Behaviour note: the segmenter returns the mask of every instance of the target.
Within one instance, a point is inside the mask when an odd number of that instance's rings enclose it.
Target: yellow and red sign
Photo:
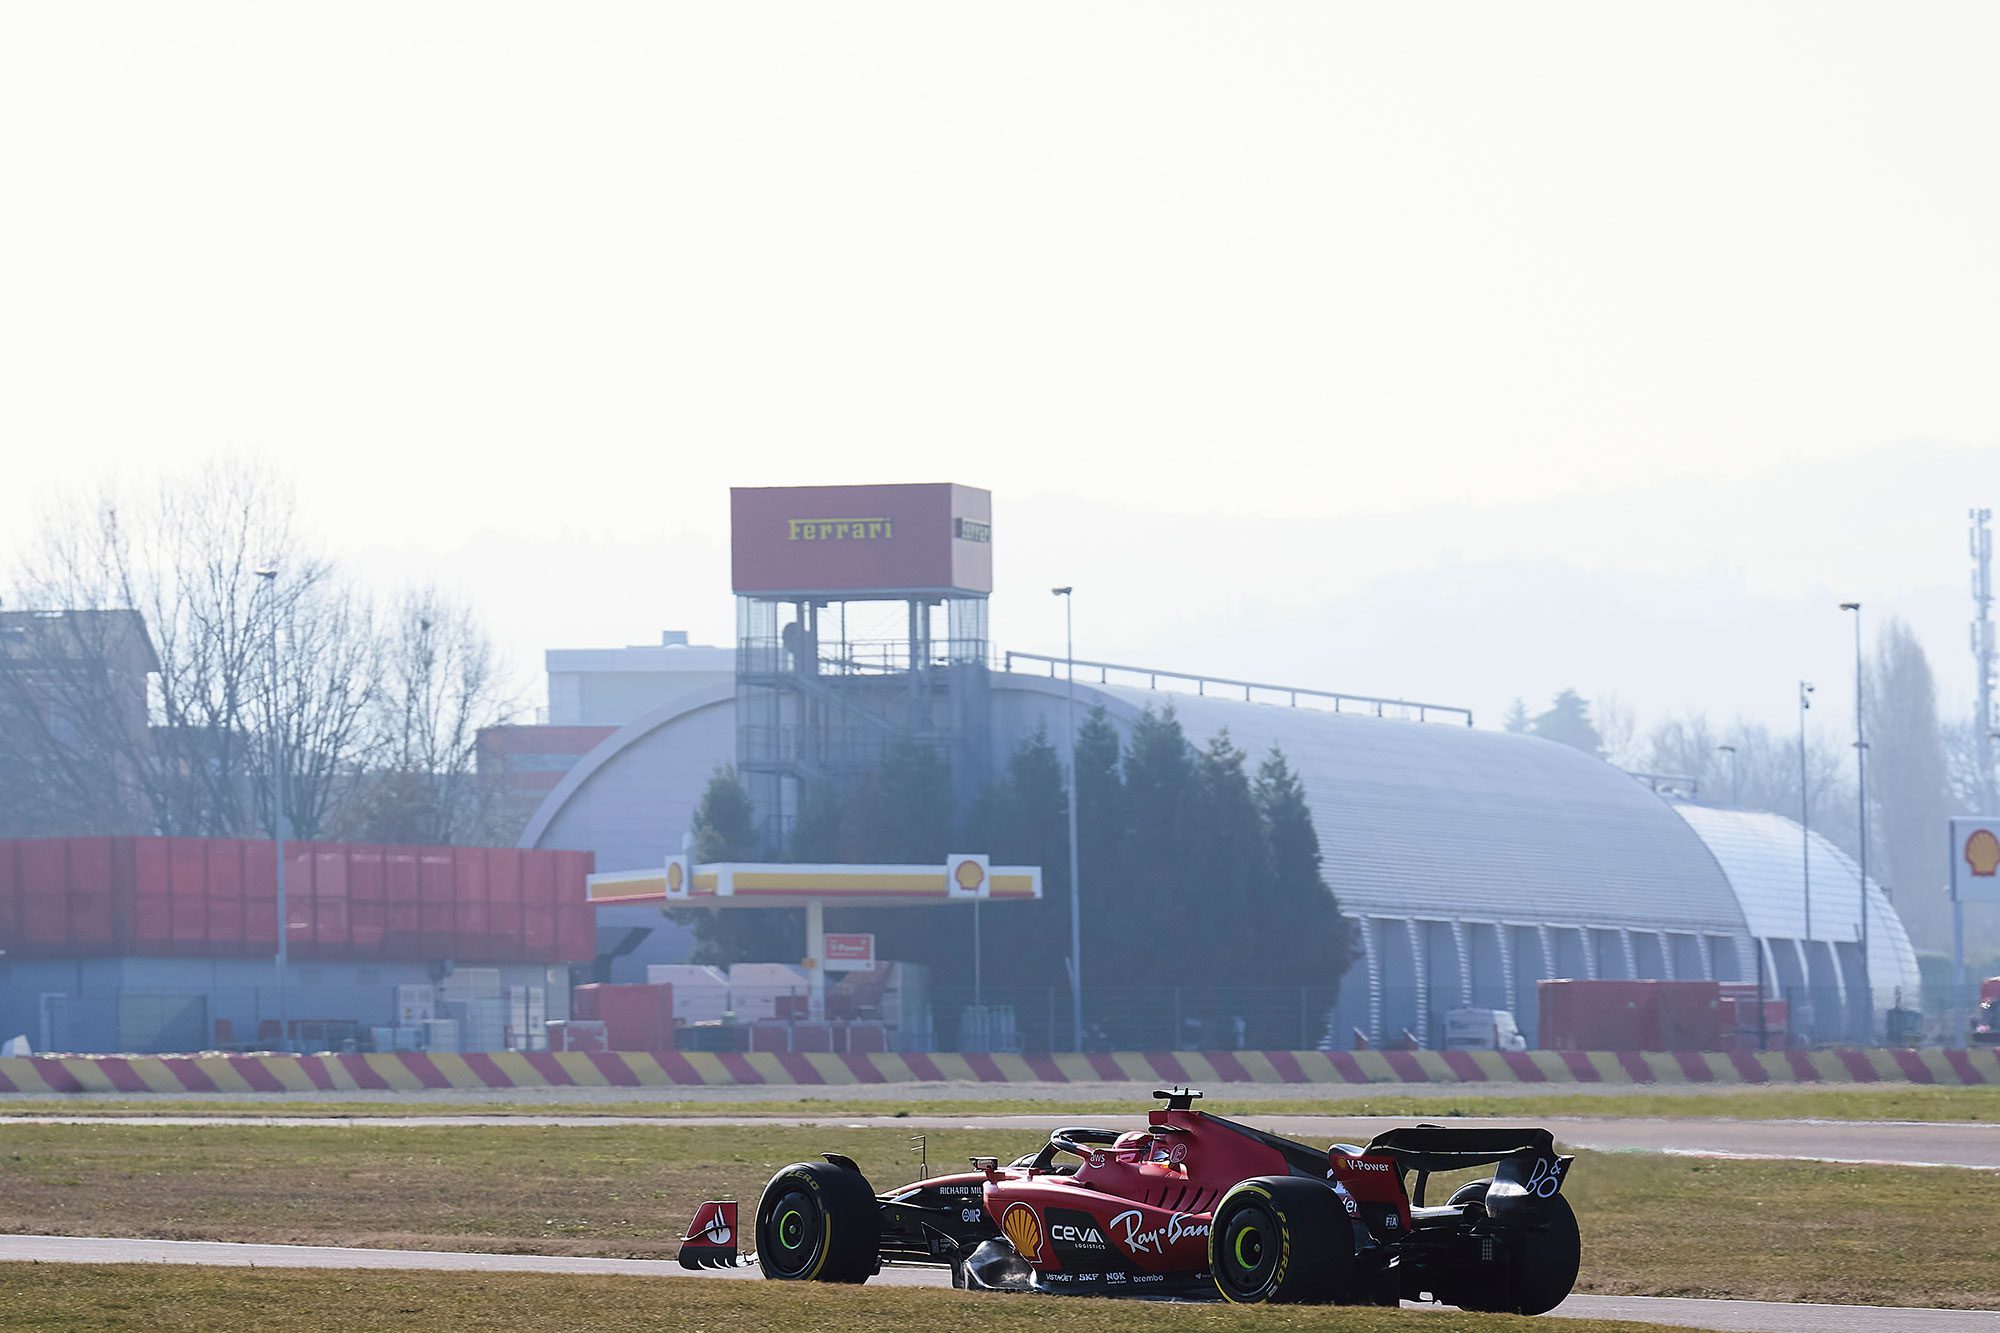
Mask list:
[[[2000,819],[1960,817],[1950,821],[1953,854],[1951,886],[1953,895],[1959,901],[2000,902]]]

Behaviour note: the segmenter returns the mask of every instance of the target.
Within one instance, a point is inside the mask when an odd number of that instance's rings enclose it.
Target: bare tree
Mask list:
[[[1796,820],[1800,817],[1800,764],[1797,733],[1784,734],[1740,719],[1725,731],[1719,729],[1702,713],[1665,718],[1649,733],[1649,769],[1695,776],[1702,804],[1728,805],[1739,790],[1741,808],[1768,811]],[[1808,731],[1806,761],[1807,812],[1813,829],[1851,855],[1859,845],[1850,748],[1816,731]],[[1735,747],[1733,774],[1729,755],[1719,749],[1723,744]]]
[[[500,669],[494,648],[468,608],[431,586],[405,593],[384,628],[379,689],[369,715],[368,773],[348,826],[358,835],[377,840],[446,844],[495,838],[500,814],[495,783],[477,772],[477,739],[481,729],[506,722],[518,711],[518,699]]]
[[[9,601],[29,611],[8,621],[15,650],[0,654],[0,689],[38,787],[68,809],[63,832],[140,831],[222,837],[268,826],[268,734],[275,718],[288,730],[287,801],[302,832],[314,827],[336,796],[342,763],[350,764],[355,718],[374,684],[351,670],[367,661],[367,612],[323,558],[303,547],[296,530],[292,490],[259,465],[224,458],[162,484],[151,500],[124,506],[113,492],[53,506],[21,559],[19,588]],[[269,658],[273,630],[292,629],[291,663],[273,684]],[[283,575],[267,583],[258,572],[276,565]]]

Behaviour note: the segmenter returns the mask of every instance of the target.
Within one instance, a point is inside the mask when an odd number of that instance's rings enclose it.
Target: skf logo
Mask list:
[[[2000,869],[2000,839],[1990,830],[1982,828],[1974,831],[1967,839],[1963,849],[1963,856],[1974,877],[1994,877]]]
[[[685,1241],[722,1247],[730,1246],[735,1243],[738,1204],[733,1201],[711,1201],[703,1204],[692,1220]]]
[[[1024,1260],[1034,1263],[1039,1261],[1043,1238],[1042,1228],[1039,1219],[1028,1204],[1017,1201],[1006,1207],[1001,1219],[1001,1230]]]

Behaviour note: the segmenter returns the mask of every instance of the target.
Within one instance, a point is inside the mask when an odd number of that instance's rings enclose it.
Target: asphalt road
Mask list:
[[[498,1273],[525,1272],[588,1275],[619,1274],[706,1280],[756,1277],[753,1268],[690,1276],[669,1262],[613,1259],[106,1238],[0,1235],[0,1262],[87,1263],[151,1263],[282,1268],[409,1269]],[[1558,1317],[1621,1319],[1690,1328],[1759,1333],[2000,1333],[2000,1313],[1862,1306],[1798,1305],[1738,1301],[1577,1295],[1553,1312]],[[943,1286],[948,1280],[941,1270],[891,1267],[872,1281],[887,1286]]]
[[[1522,1116],[1517,1118],[1451,1118],[1445,1123],[1462,1127],[1532,1123],[1548,1127],[1565,1146],[1601,1151],[1654,1152],[1690,1156],[2000,1170],[2000,1124],[1781,1120],[1568,1118]],[[0,1124],[125,1124],[163,1127],[190,1126],[429,1128],[476,1126],[507,1127],[668,1127],[690,1125],[824,1127],[833,1135],[845,1128],[1044,1130],[1055,1125],[1051,1115],[729,1117],[725,1116],[645,1117],[540,1115],[484,1116],[472,1115],[375,1117],[0,1116]],[[1244,1117],[1261,1128],[1311,1143],[1363,1142],[1384,1128],[1412,1123],[1410,1118],[1278,1114]],[[1109,1129],[1143,1126],[1142,1116],[1078,1116]]]

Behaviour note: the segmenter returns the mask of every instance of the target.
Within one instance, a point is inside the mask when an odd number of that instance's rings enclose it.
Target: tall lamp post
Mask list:
[[[1067,740],[1069,771],[1067,796],[1069,881],[1071,914],[1070,978],[1072,987],[1073,1050],[1083,1050],[1080,888],[1079,877],[1079,847],[1076,745],[1073,636],[1073,586],[1052,587],[1052,594],[1063,599],[1065,608],[1067,685]]]
[[[1740,808],[1740,786],[1738,762],[1738,747],[1730,744],[1716,746],[1717,752],[1728,755],[1730,768],[1732,798],[1731,803],[1732,807]]]
[[[1804,922],[1804,937],[1801,950],[1802,982],[1806,992],[1806,1004],[1809,1011],[1811,1003],[1810,947],[1813,939],[1811,909],[1809,799],[1806,738],[1806,714],[1811,707],[1810,698],[1815,686],[1801,679],[1799,683],[1799,755],[1801,787],[1802,871]]]
[[[284,746],[279,707],[280,686],[278,628],[276,589],[277,568],[273,566],[256,570],[256,576],[263,581],[271,614],[269,653],[271,700],[269,722],[271,733],[271,779],[273,799],[273,839],[275,854],[277,929],[276,968],[276,1000],[280,1050],[289,1051],[291,1046],[288,1022],[286,983],[288,955],[288,922],[285,855],[285,787]]]
[[[1859,946],[1863,994],[1861,1016],[1867,1027],[1872,1028],[1872,978],[1870,966],[1868,909],[1868,805],[1866,781],[1866,749],[1864,721],[1861,603],[1844,601],[1839,608],[1853,613],[1855,653],[1855,716],[1856,738],[1859,875],[1859,905],[1860,917]]]

